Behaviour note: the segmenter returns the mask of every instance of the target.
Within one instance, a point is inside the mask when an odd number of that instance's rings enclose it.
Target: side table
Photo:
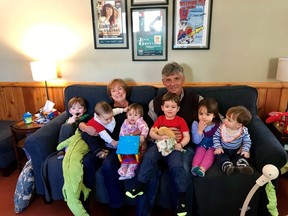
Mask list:
[[[16,157],[18,168],[18,169],[20,173],[25,164],[27,160],[23,151],[24,142],[25,142],[27,136],[28,136],[36,131],[41,128],[44,124],[38,124],[33,121],[29,124],[25,124],[23,120],[21,120],[16,122],[9,127],[11,127],[12,139]]]
[[[285,134],[283,131],[283,126],[282,126],[278,123],[274,122],[270,124],[268,124],[268,126],[274,135],[279,141],[283,146],[287,153],[288,151],[288,134]]]

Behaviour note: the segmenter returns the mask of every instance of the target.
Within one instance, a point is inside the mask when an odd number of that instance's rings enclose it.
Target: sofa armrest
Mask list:
[[[47,157],[52,153],[56,151],[56,147],[58,144],[58,139],[61,126],[65,122],[68,117],[67,113],[63,112],[58,116],[51,121],[47,123],[41,128],[34,133],[28,136],[24,144],[24,148],[31,157],[33,168],[35,178],[36,188],[36,193],[40,195],[44,195],[44,189],[42,179],[41,168],[43,163]]]
[[[262,174],[262,168],[267,164],[271,164],[275,165],[278,169],[282,168],[287,162],[286,153],[282,145],[273,134],[266,125],[258,116],[254,116],[252,121],[248,126],[252,142],[252,149],[251,147],[252,158],[254,161],[256,167]]]

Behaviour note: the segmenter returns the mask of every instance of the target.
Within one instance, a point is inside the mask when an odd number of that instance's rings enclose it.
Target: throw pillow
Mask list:
[[[18,178],[18,179],[14,195],[14,198],[15,212],[18,213],[22,212],[29,204],[35,187],[34,175],[32,165],[31,159],[26,162],[26,163]]]

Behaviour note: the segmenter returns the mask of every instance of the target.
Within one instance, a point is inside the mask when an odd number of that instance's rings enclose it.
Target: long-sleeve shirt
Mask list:
[[[213,142],[212,138],[214,134],[219,126],[219,124],[214,123],[211,125],[209,125],[206,127],[201,135],[198,133],[199,122],[197,121],[193,121],[191,129],[192,138],[192,142],[197,145],[202,146],[206,148],[209,148],[213,146]],[[205,142],[204,140],[205,137]]]
[[[149,127],[148,126],[144,120],[143,117],[140,117],[136,122],[135,124],[130,124],[126,118],[121,127],[120,133],[120,136],[123,136],[130,135],[136,131],[138,130],[142,133],[141,134],[139,134],[145,138],[147,137],[149,131]]]
[[[232,149],[238,149],[242,146],[242,150],[246,152],[249,152],[251,147],[251,142],[250,135],[248,131],[248,128],[244,126],[241,129],[240,133],[236,134],[238,136],[232,137],[230,136],[231,139],[228,140],[226,136],[227,135],[224,124],[222,124],[217,130],[214,135],[213,138],[213,146],[216,150],[217,148]]]
[[[105,125],[97,118],[97,114],[95,112],[94,114],[94,118],[91,119],[87,122],[87,126],[92,126],[96,131],[99,135],[105,142],[106,143],[110,144],[113,140],[106,130],[105,129],[109,130],[112,133],[114,129],[116,124],[115,119],[114,117],[113,117],[111,122]],[[123,108],[114,108],[113,111],[113,116],[114,116],[123,112]]]

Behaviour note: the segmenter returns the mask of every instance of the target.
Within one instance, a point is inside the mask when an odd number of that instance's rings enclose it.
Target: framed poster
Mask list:
[[[94,49],[128,49],[129,47],[128,43],[127,22],[127,4],[125,0],[115,0],[111,1],[95,0],[91,0],[92,16],[93,25],[94,43]]]
[[[212,8],[212,0],[174,0],[173,25],[173,30],[172,49],[210,49],[210,36]]]
[[[153,4],[162,5],[166,5],[168,4],[168,0],[131,0],[131,5],[134,6],[138,6],[143,5],[141,6],[148,5],[155,5]]]
[[[153,8],[131,8],[131,12],[132,18],[131,17],[132,29],[132,61],[167,61],[167,8],[155,7]]]

